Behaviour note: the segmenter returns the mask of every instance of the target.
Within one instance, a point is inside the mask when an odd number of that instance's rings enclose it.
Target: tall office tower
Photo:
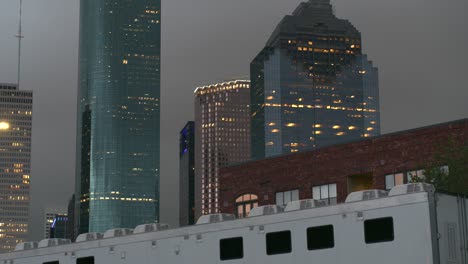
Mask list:
[[[18,90],[16,85],[4,84],[0,84],[0,195],[0,253],[13,250],[17,243],[27,240],[28,229],[30,197],[29,193],[30,189],[30,170],[32,126],[32,113],[33,93],[30,91],[22,91]]]
[[[159,221],[160,131],[160,0],[81,0],[80,29],[79,80],[76,183],[76,233],[93,232],[102,232],[111,228],[132,228],[140,224]]]
[[[195,214],[194,216],[195,208],[195,159],[195,122],[189,121],[184,127],[180,133],[179,156],[179,221],[179,225],[182,226],[193,225],[195,222]]]
[[[196,127],[195,134],[195,214],[196,218],[203,214],[219,213],[219,186],[218,184],[219,168],[241,162],[250,160],[250,82],[245,80],[236,80],[227,82],[198,87],[195,91],[195,123]]]
[[[267,42],[265,47],[251,63],[252,158],[256,159],[337,144],[380,134],[378,99],[378,72],[362,53],[361,34],[349,21],[337,18],[334,14],[329,0],[310,0],[299,5],[292,15],[285,16],[276,28]]]

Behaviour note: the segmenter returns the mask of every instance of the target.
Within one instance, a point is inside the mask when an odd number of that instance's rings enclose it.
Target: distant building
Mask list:
[[[349,193],[367,189],[378,189],[389,190],[394,186],[411,182],[413,177],[424,177],[424,167],[433,162],[437,149],[437,144],[445,144],[451,140],[455,140],[459,146],[468,147],[468,119],[456,121],[379,136],[368,139],[364,139],[349,143],[324,147],[319,149],[248,162],[227,167],[221,169],[219,179],[221,212],[235,214],[239,217],[245,217],[253,207],[271,204],[284,205],[291,201],[302,199],[316,199],[330,204],[343,203]],[[447,164],[441,164],[441,169],[451,171]]]
[[[69,217],[65,214],[57,214],[54,218],[52,223],[50,227],[50,238],[67,238],[67,229],[68,225],[67,225]]]
[[[313,149],[336,144],[349,142],[360,138],[376,136],[380,134],[378,71],[362,52],[361,34],[349,21],[337,18],[334,14],[329,0],[310,0],[299,5],[292,15],[285,16],[278,25],[268,40],[264,48],[251,63],[252,159],[258,159]]]
[[[245,80],[237,80],[198,87],[195,91],[195,124],[196,128],[195,133],[196,140],[195,145],[195,217],[197,218],[202,214],[209,214],[219,212],[219,184],[218,180],[219,174],[219,168],[229,165],[249,160],[250,156],[250,94],[249,92],[250,82]]]
[[[65,215],[64,211],[59,209],[53,208],[46,208],[44,211],[44,237],[45,239],[52,238],[51,235],[51,228],[57,215]]]
[[[180,133],[179,163],[179,190],[180,194],[179,205],[179,225],[182,226],[193,225],[195,222],[195,122],[189,121],[184,127]]]
[[[93,0],[80,0],[80,31],[78,88],[76,187],[75,223],[79,233],[94,232],[103,232],[110,228],[131,227],[145,223],[151,223],[159,219],[160,138],[160,86],[161,0],[135,1]]]
[[[67,223],[66,234],[65,238],[69,239],[72,241],[74,241],[77,235],[75,229],[74,221],[75,207],[75,195],[73,194],[69,201],[67,209],[68,220]]]
[[[14,248],[16,244],[27,239],[30,203],[31,155],[32,121],[33,101],[33,92],[18,90],[16,85],[8,84],[0,84],[0,196],[0,253],[10,251]]]

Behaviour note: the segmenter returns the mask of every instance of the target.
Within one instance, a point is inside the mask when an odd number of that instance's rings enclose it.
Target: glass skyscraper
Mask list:
[[[334,14],[329,0],[312,0],[300,4],[292,15],[285,16],[273,32],[265,47],[251,63],[252,158],[257,159],[337,144],[380,134],[378,86],[378,71],[362,52],[361,34],[349,21],[337,18]]]
[[[76,199],[76,228],[77,233],[92,232],[102,232],[111,228],[127,227],[132,228],[139,224],[157,221],[159,217],[160,115],[160,0],[81,0],[80,23],[79,88],[77,146]]]

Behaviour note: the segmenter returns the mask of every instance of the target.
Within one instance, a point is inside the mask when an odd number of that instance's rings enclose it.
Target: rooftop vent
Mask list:
[[[34,249],[38,248],[38,243],[36,242],[25,242],[17,244],[14,251],[20,251]]]
[[[221,214],[216,214],[204,215],[199,218],[196,224],[198,225],[200,224],[204,224],[220,222],[226,221],[233,220],[235,219],[234,215],[230,214],[223,214],[219,213]]]
[[[411,184],[399,185],[395,186],[390,190],[389,195],[390,196],[394,196],[406,194],[422,192],[426,192],[431,193],[435,192],[435,189],[433,185],[424,183],[409,183]]]
[[[120,229],[115,229],[107,230],[104,234],[103,238],[107,238],[118,237],[125,236],[133,234],[133,229],[119,228]]]
[[[328,205],[329,204],[325,201],[321,200],[308,199],[306,200],[301,200],[293,201],[288,203],[285,209],[286,212],[292,211],[309,209],[317,207],[320,207]]]
[[[259,216],[270,215],[284,212],[284,207],[276,205],[265,205],[267,206],[262,206],[253,208],[250,212],[249,215],[249,217],[254,217]]]
[[[39,248],[51,247],[56,246],[64,245],[72,243],[71,242],[71,240],[67,239],[63,239],[55,238],[53,239],[44,239],[39,242],[38,247]]]
[[[135,234],[152,232],[161,231],[169,229],[169,225],[167,224],[154,223],[150,224],[143,224],[136,227],[133,232]]]
[[[363,191],[353,192],[348,195],[345,202],[347,203],[361,201],[376,199],[383,198],[388,196],[388,192],[383,190],[367,190]]]
[[[102,239],[103,238],[103,234],[102,233],[98,233],[92,232],[94,233],[87,233],[81,234],[77,237],[76,241],[77,243],[80,242],[90,241]]]

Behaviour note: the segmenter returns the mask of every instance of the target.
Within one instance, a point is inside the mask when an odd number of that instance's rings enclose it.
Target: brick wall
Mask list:
[[[395,133],[357,142],[329,147],[307,152],[298,153],[250,162],[220,169],[220,201],[221,211],[227,213],[234,213],[235,205],[235,200],[238,196],[249,193],[258,195],[259,205],[274,204],[276,192],[299,189],[300,200],[312,198],[312,187],[324,184],[337,183],[338,202],[344,202],[349,190],[350,176],[357,175],[368,175],[372,177],[372,188],[385,189],[385,175],[400,172],[406,172],[411,170],[420,169],[433,159],[437,144],[446,142],[451,138],[468,147],[468,118],[463,120]]]

